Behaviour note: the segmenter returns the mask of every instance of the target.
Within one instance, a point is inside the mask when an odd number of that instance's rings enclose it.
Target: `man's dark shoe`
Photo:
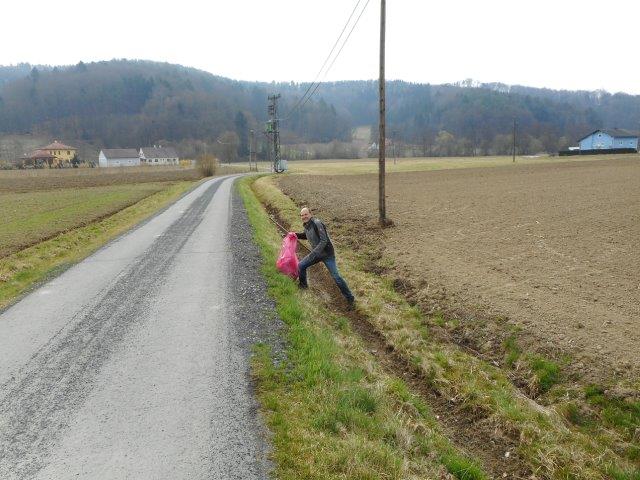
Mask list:
[[[306,284],[298,283],[298,288],[302,290],[307,289],[308,289],[308,285]]]
[[[355,299],[353,298],[347,300],[347,310],[350,311],[354,311],[355,309]]]

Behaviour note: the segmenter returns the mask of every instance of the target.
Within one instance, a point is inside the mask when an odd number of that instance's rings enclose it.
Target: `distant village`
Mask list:
[[[77,148],[55,140],[54,142],[11,161],[9,168],[25,169],[42,168],[113,167],[154,166],[180,165],[180,158],[175,148],[158,145],[148,147],[134,148],[104,149],[100,150],[97,159],[80,159],[77,153]],[[611,129],[598,129],[578,139],[576,146],[558,152],[559,156],[604,154],[637,153],[640,145],[638,133],[616,128]],[[372,143],[366,152],[370,156],[377,151],[377,143]],[[388,139],[388,148],[391,148],[391,143]]]
[[[78,157],[77,148],[55,140],[53,143],[24,155],[12,161],[12,166],[19,169],[38,168],[76,168],[80,166],[99,167],[125,167],[147,165],[153,166],[180,165],[180,159],[176,150],[172,147],[154,146],[148,147],[120,149],[101,149],[96,160],[83,160]]]

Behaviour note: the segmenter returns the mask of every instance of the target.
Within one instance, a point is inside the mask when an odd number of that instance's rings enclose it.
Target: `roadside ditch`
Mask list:
[[[446,435],[457,448],[480,460],[484,469],[494,478],[526,479],[530,478],[534,471],[515,453],[518,443],[517,435],[498,431],[481,412],[471,410],[458,403],[455,398],[445,398],[434,389],[423,372],[404,357],[385,339],[384,334],[377,329],[365,315],[356,310],[349,312],[337,286],[322,263],[311,266],[309,278],[310,289],[320,297],[329,308],[348,318],[353,329],[363,341],[369,351],[386,372],[403,380],[426,401],[440,423]],[[280,216],[278,211],[269,205],[264,205],[271,219],[282,234],[290,230],[290,226],[286,220]],[[300,258],[309,253],[309,247],[298,241],[298,252]]]

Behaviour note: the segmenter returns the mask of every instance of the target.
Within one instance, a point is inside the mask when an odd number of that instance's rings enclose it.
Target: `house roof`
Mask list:
[[[26,154],[27,158],[32,159],[51,159],[55,158],[55,156],[44,150],[40,149],[34,151],[27,155]]]
[[[56,140],[54,142],[41,149],[44,150],[64,150],[62,149],[71,150],[75,150],[75,147],[70,146],[63,144]]]
[[[103,149],[101,151],[107,159],[139,158],[138,150],[134,149]]]
[[[638,133],[623,129],[603,129],[602,131],[613,137],[637,137]]]
[[[615,128],[613,129],[599,129],[592,132],[580,138],[578,141],[581,141],[590,136],[598,132],[602,132],[612,137],[617,138],[634,138],[639,136],[639,133],[628,131],[630,130],[620,129]]]
[[[147,159],[152,158],[177,158],[178,156],[176,150],[172,147],[141,147],[142,156]]]

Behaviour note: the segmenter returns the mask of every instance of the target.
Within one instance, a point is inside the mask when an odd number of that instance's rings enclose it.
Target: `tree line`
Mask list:
[[[178,146],[185,157],[215,149],[231,159],[246,157],[249,149],[249,130],[255,130],[259,152],[264,155],[267,147],[262,134],[267,117],[267,95],[281,92],[282,140],[283,144],[349,142],[354,126],[372,125],[371,143],[377,140],[377,81],[324,82],[312,100],[291,111],[308,87],[306,83],[272,83],[235,81],[198,70],[170,64],[144,61],[113,60],[62,67],[30,66],[0,67],[0,134],[29,133],[88,143],[100,148],[130,147],[163,143]],[[637,130],[640,126],[640,96],[601,92],[561,91],[495,84],[476,85],[469,82],[446,85],[434,85],[392,81],[387,84],[387,130],[390,139],[409,153],[424,155],[480,155],[509,153],[511,149],[513,122],[517,122],[518,153],[553,152],[575,144],[580,137],[597,128],[613,127]]]

